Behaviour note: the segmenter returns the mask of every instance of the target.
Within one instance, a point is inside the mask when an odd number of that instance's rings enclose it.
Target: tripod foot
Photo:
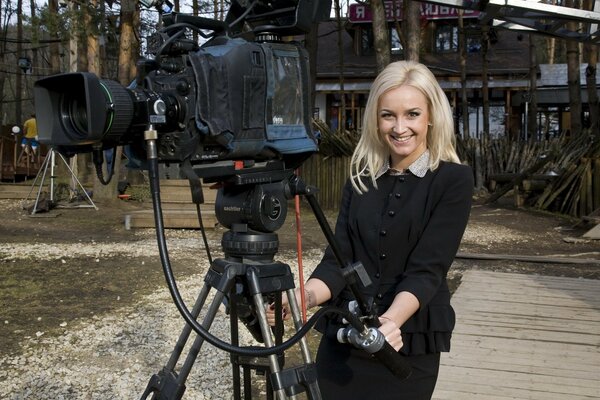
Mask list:
[[[163,368],[159,373],[155,374],[151,377],[145,390],[140,400],[146,400],[150,394],[153,394],[152,400],[179,400],[182,398],[186,388],[184,384],[179,382],[177,374],[173,371],[166,368]]]

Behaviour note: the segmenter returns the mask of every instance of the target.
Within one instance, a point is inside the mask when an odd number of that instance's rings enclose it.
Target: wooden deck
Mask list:
[[[451,353],[443,353],[439,379],[433,399],[438,400],[501,400],[512,399],[567,400],[600,399],[600,281],[593,280],[475,271],[469,271],[464,274],[461,285],[453,297],[452,303],[457,313],[457,324],[453,339]]]

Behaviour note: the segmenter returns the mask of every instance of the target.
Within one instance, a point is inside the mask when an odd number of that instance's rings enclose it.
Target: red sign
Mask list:
[[[429,20],[450,19],[458,18],[458,9],[451,7],[422,2],[420,6],[422,18]],[[361,23],[372,22],[372,14],[369,6],[354,3],[349,5],[348,21],[355,23]],[[396,1],[395,8],[392,1],[383,2],[385,6],[386,20],[391,21],[402,20],[402,1]],[[481,12],[472,10],[464,10],[463,16],[466,18],[478,17]]]

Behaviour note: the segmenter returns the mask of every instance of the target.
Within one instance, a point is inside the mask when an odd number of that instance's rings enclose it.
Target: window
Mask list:
[[[458,47],[458,27],[449,25],[441,25],[437,27],[435,37],[436,37],[435,44],[437,52],[453,52],[457,51]]]
[[[366,56],[374,54],[374,40],[373,36],[372,29],[368,28],[369,29],[360,29],[360,33],[359,37],[360,43],[358,43],[358,55],[362,55]],[[395,28],[390,28],[390,50],[392,54],[402,54],[403,50],[399,35]]]
[[[478,37],[474,37],[468,36],[466,39],[466,44],[467,52],[470,53],[475,53],[480,52],[481,48],[481,42],[479,38]]]
[[[391,53],[394,54],[402,54],[403,50],[401,41],[398,32],[394,27],[390,31],[390,35]]]
[[[374,41],[372,31],[371,29],[360,29],[361,34],[360,35],[360,46],[359,55],[370,55],[374,54]]]

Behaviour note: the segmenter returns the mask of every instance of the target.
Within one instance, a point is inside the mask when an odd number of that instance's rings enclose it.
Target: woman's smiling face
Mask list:
[[[388,145],[390,152],[390,167],[400,170],[408,168],[427,148],[427,135],[430,121],[428,103],[426,97],[416,88],[406,85],[395,88],[387,91],[380,96],[378,104],[378,125],[379,133]]]

